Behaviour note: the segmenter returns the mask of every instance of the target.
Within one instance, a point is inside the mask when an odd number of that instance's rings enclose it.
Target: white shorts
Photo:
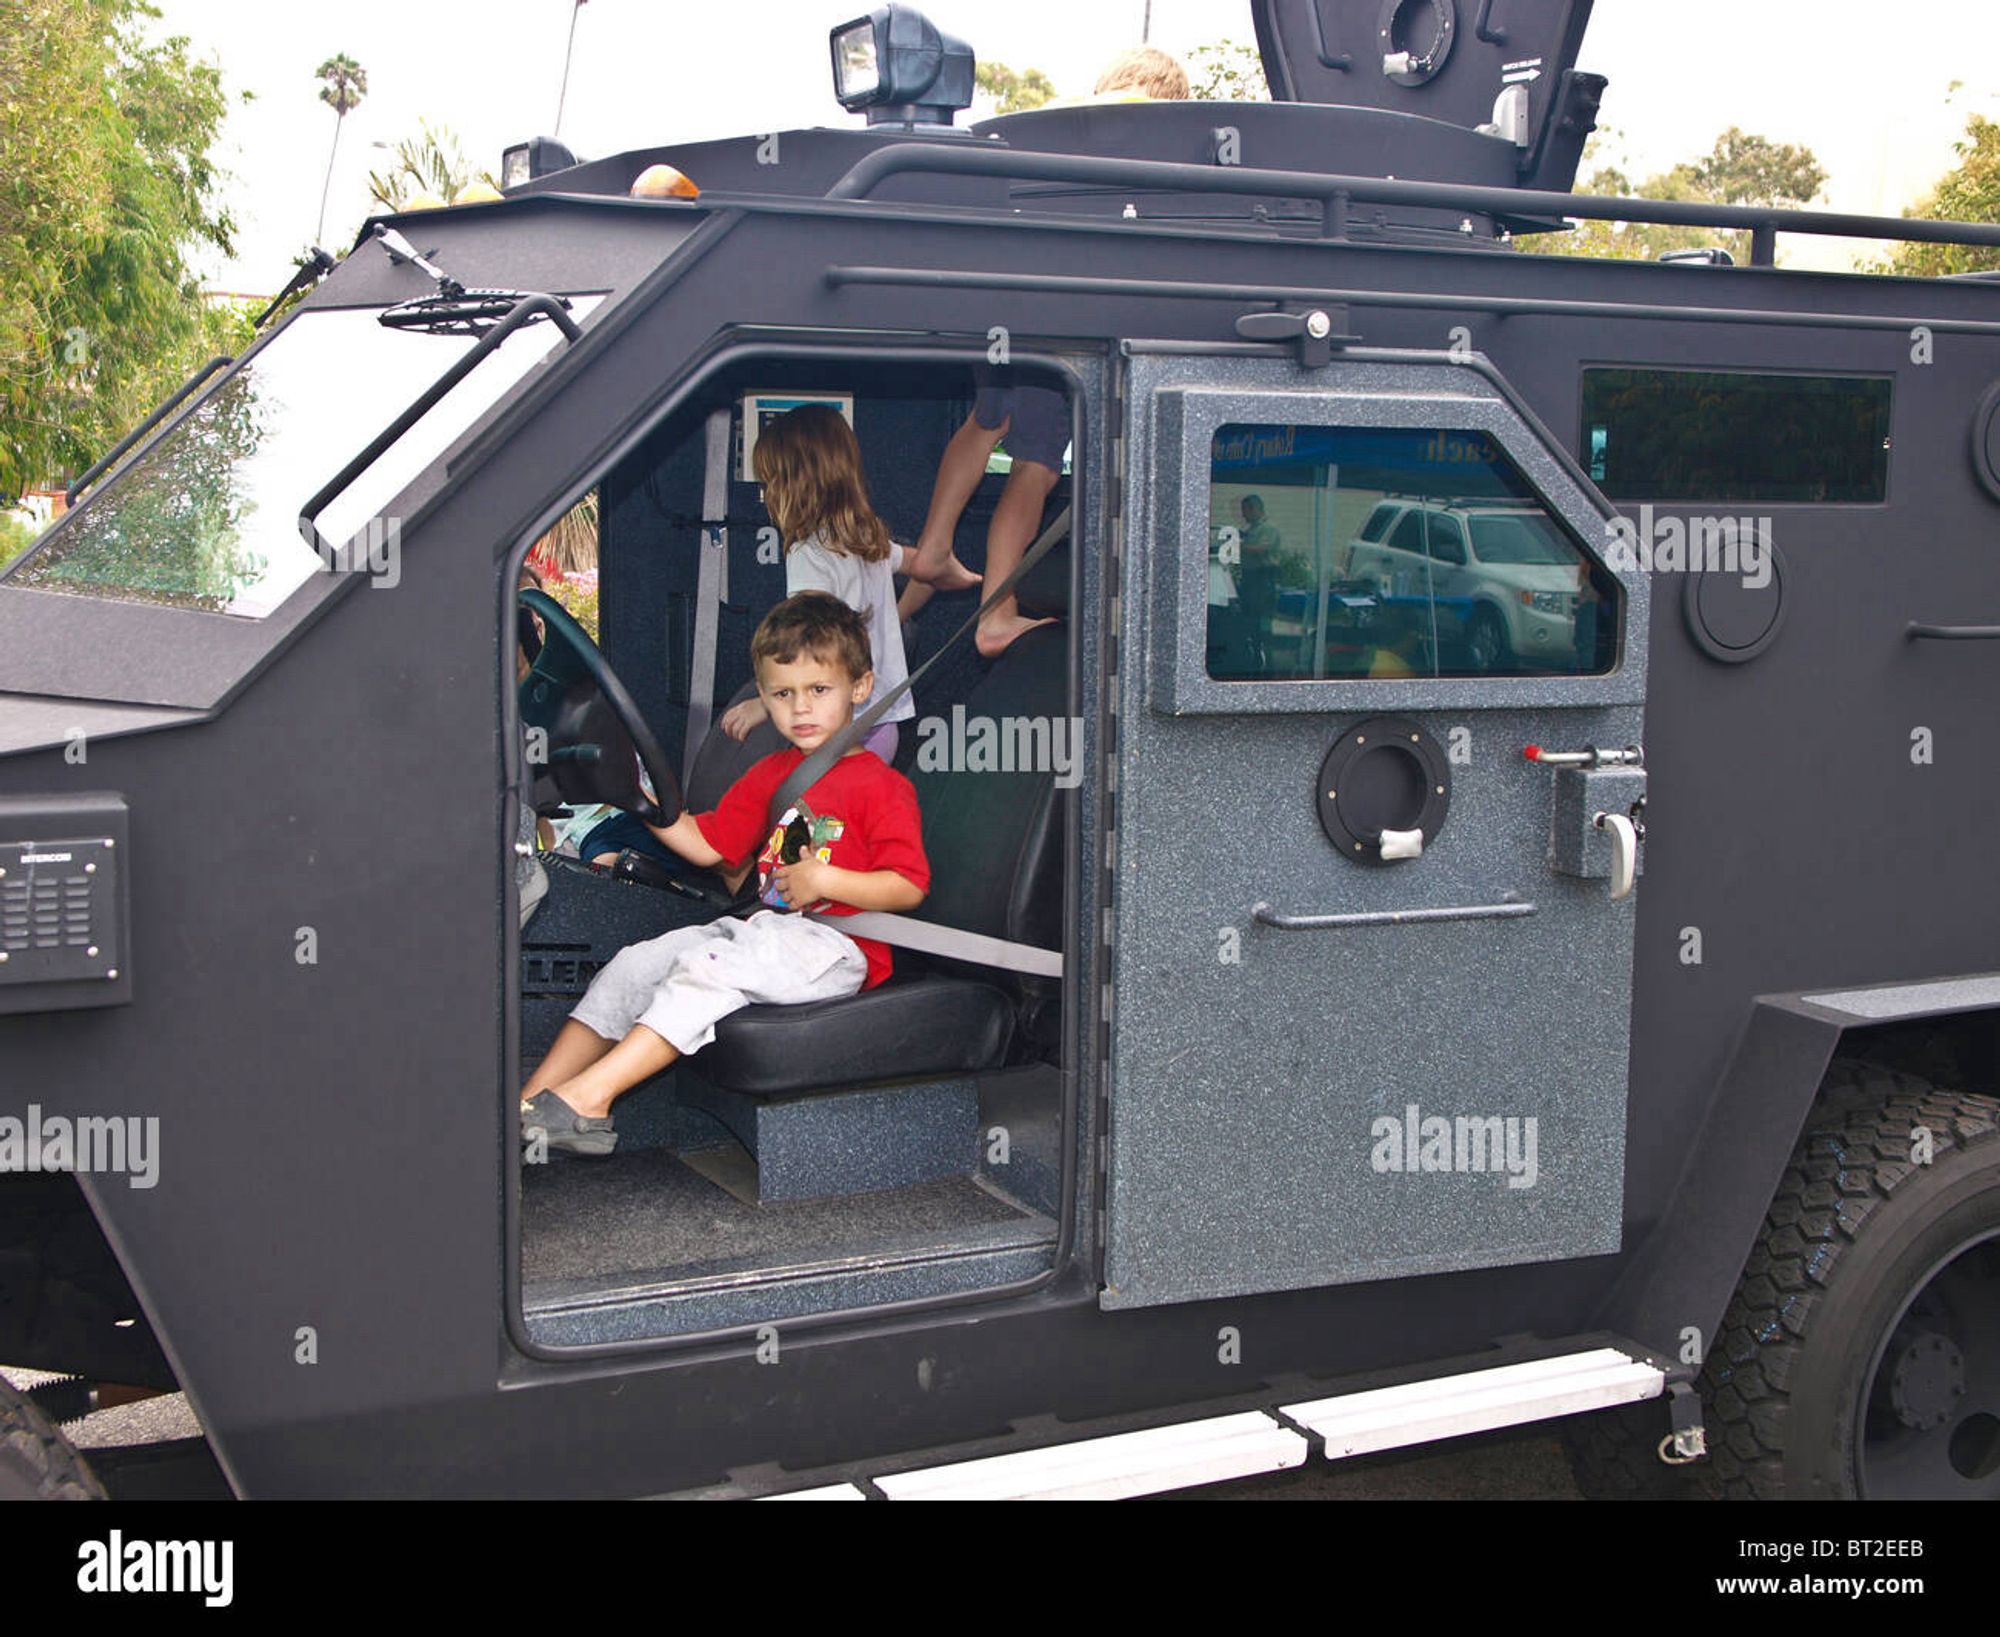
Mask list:
[[[857,994],[867,974],[866,956],[854,941],[823,922],[797,914],[765,910],[744,919],[728,917],[626,947],[597,974],[571,1017],[605,1039],[620,1040],[641,1023],[688,1056],[712,1042],[717,1021],[749,1004],[793,1004]]]

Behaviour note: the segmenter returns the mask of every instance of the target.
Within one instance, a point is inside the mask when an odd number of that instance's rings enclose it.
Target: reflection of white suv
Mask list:
[[[1387,602],[1427,601],[1436,611],[1441,639],[1457,642],[1473,672],[1502,671],[1543,660],[1568,668],[1575,663],[1577,595],[1584,570],[1581,554],[1541,507],[1532,503],[1391,498],[1381,501],[1349,548],[1347,577],[1374,582]]]

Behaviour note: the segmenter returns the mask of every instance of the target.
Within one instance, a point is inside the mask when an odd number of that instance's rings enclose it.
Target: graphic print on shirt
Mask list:
[[[831,815],[817,815],[801,801],[787,809],[771,833],[758,857],[759,895],[762,902],[776,909],[797,908],[784,901],[772,873],[778,865],[795,863],[808,856],[830,864],[833,844],[844,834],[846,826],[842,819]]]

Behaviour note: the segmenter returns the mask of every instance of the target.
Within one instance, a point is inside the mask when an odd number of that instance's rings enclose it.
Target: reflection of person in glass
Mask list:
[[[1239,542],[1240,549],[1239,590],[1244,615],[1258,626],[1267,629],[1277,601],[1279,531],[1266,520],[1264,501],[1257,494],[1247,494],[1240,499],[1238,506],[1242,521]]]
[[[1596,672],[1600,667],[1598,657],[1598,635],[1601,603],[1605,602],[1605,593],[1595,580],[1589,566],[1581,563],[1577,567],[1578,587],[1575,597],[1574,630],[1575,670],[1584,673]]]

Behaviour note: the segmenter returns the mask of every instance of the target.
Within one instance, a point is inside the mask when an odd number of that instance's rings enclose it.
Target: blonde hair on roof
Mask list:
[[[1190,96],[1190,84],[1185,71],[1173,57],[1151,46],[1141,46],[1124,52],[1107,66],[1094,87],[1094,94],[1133,89],[1158,100],[1187,100]]]

